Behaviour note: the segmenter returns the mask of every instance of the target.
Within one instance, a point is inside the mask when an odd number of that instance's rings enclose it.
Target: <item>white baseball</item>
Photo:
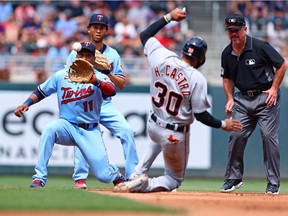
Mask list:
[[[79,52],[80,51],[82,47],[80,43],[79,42],[75,42],[72,46],[72,49],[76,51],[77,52]]]
[[[186,7],[185,7],[181,10],[184,12],[186,12]]]

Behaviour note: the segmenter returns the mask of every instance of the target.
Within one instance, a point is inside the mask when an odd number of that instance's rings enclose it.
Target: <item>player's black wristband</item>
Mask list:
[[[209,112],[205,111],[201,113],[194,113],[195,118],[202,123],[208,126],[216,128],[220,128],[222,125],[222,121],[215,118],[209,113]]]
[[[102,83],[102,81],[98,79],[97,80],[94,84],[93,82],[93,84],[98,87],[100,87]]]
[[[110,70],[100,70],[101,73],[108,75],[110,72]]]
[[[34,105],[34,101],[29,97],[23,104],[26,104],[28,107],[32,105],[33,103]]]

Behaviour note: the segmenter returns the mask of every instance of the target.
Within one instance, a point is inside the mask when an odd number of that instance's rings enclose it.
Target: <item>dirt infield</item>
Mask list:
[[[143,194],[135,193],[117,193],[109,191],[96,191],[94,192],[124,197],[141,202],[174,209],[180,209],[186,212],[178,215],[197,216],[239,216],[284,216],[288,216],[288,194],[270,195],[259,193],[232,193],[226,194],[218,192],[193,192],[189,191],[165,192]]]
[[[133,212],[78,212],[30,212],[1,212],[1,216],[49,216],[53,215],[60,216],[133,216],[170,216],[174,215],[193,216],[271,216],[288,216],[288,194],[272,195],[268,195],[260,193],[237,193],[235,192],[227,194],[216,192],[198,192],[184,191],[170,192],[148,193],[145,194],[141,193],[116,193],[110,190],[91,190],[92,192],[114,196],[121,196],[136,201],[164,207],[168,209],[179,210],[184,213],[174,214],[157,214]]]

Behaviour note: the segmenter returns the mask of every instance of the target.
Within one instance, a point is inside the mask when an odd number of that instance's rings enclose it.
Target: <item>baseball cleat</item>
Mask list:
[[[86,184],[86,180],[84,179],[79,179],[81,180],[76,180],[74,184],[74,188],[79,189],[86,189],[87,188]]]
[[[114,191],[127,191],[132,190],[137,187],[141,185],[147,181],[148,180],[148,176],[145,174],[141,174],[136,177],[128,181],[124,182],[123,182],[119,184],[114,187]]]
[[[44,188],[45,187],[45,183],[40,180],[36,179],[34,180],[33,180],[32,184],[29,186],[32,188]]]
[[[127,181],[125,177],[121,174],[121,176],[120,176],[115,180],[113,182],[114,186],[116,186],[126,181]]]
[[[280,186],[278,185],[274,185],[270,183],[268,183],[267,186],[266,190],[266,194],[270,194],[275,195],[279,194],[280,190]]]
[[[241,188],[243,185],[243,183],[241,179],[227,179],[221,188],[221,192],[227,193],[232,192],[237,189]]]

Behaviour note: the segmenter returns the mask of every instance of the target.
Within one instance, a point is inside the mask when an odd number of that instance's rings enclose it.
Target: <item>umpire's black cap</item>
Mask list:
[[[89,27],[94,24],[100,24],[105,25],[108,29],[108,23],[109,21],[107,16],[102,14],[93,14],[90,18],[90,20],[88,26]]]
[[[232,29],[240,29],[244,26],[246,26],[246,24],[244,16],[243,16],[239,14],[235,14],[228,16],[225,20],[225,28],[226,26],[225,30]]]
[[[81,50],[80,51],[86,50],[94,54],[95,55],[96,48],[95,45],[90,42],[81,42]]]

